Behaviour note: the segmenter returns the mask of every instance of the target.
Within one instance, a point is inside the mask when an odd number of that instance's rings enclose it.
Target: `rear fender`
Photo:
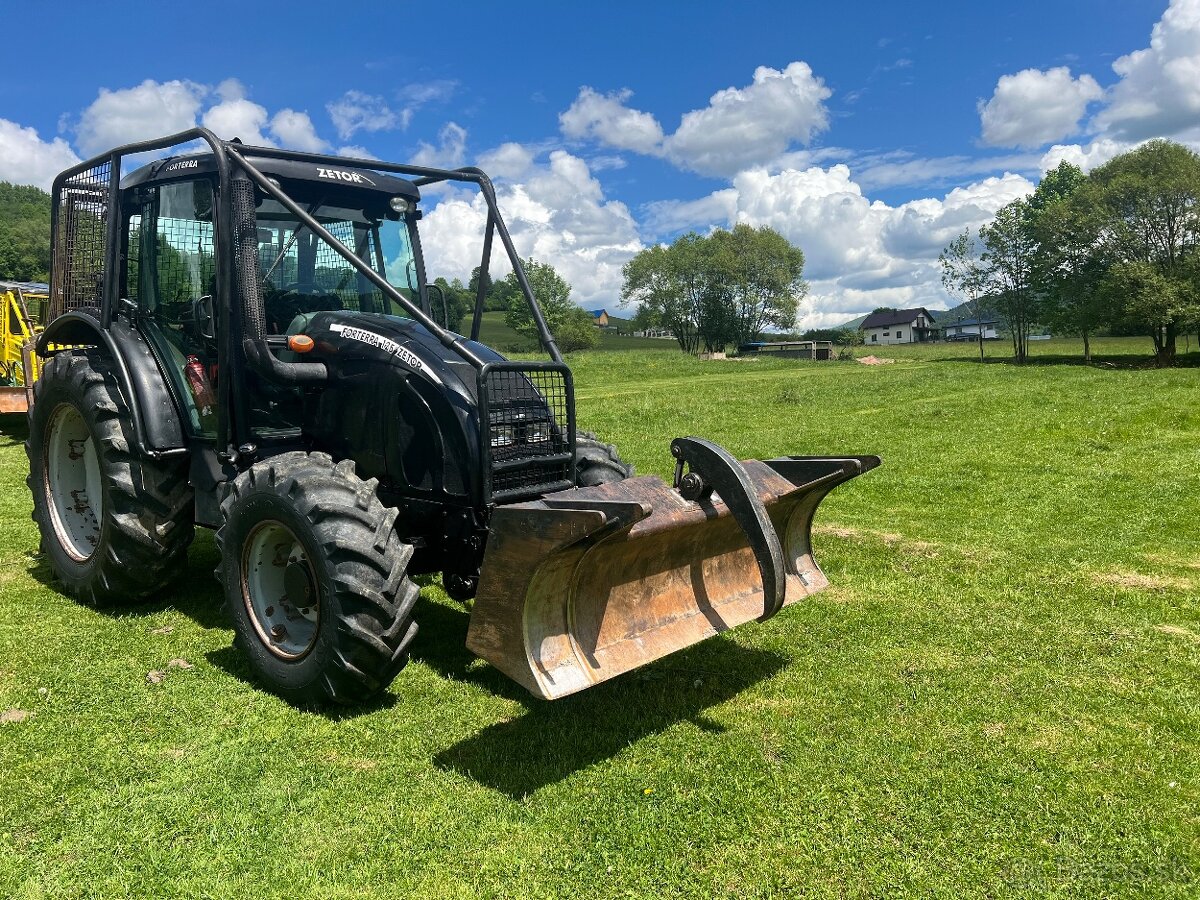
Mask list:
[[[37,355],[44,358],[80,345],[99,347],[112,360],[122,394],[129,405],[138,448],[143,454],[153,456],[185,448],[182,420],[164,374],[160,369],[148,343],[138,331],[123,321],[114,320],[106,330],[97,318],[82,311],[70,311],[56,318],[38,337]]]

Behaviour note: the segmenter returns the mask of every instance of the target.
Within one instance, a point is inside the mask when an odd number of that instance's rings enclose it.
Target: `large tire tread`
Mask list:
[[[186,551],[193,538],[193,492],[188,479],[188,457],[145,458],[131,449],[134,435],[132,419],[108,360],[101,353],[75,352],[58,354],[46,361],[34,386],[34,406],[26,451],[29,462],[27,485],[33,498],[32,518],[41,531],[43,550],[57,540],[44,494],[43,445],[48,419],[61,401],[74,404],[90,427],[104,482],[104,517],[100,542],[95,553],[85,564],[77,564],[59,554],[49,553],[53,570],[67,592],[88,605],[105,606],[141,600],[165,587],[186,568]]]
[[[615,446],[601,441],[594,433],[579,430],[576,434],[576,484],[581,487],[587,487],[624,480],[634,475],[634,467],[621,459]]]
[[[362,703],[386,689],[408,660],[409,648],[417,630],[411,616],[420,589],[405,574],[413,549],[394,532],[396,510],[384,507],[376,496],[377,481],[359,479],[350,460],[336,463],[325,453],[290,452],[257,463],[233,480],[222,503],[224,523],[215,536],[222,555],[216,574],[224,587],[239,646],[248,653],[252,667],[269,688],[292,702],[309,705]],[[292,671],[272,661],[250,623],[241,591],[241,545],[236,545],[230,530],[242,502],[256,493],[270,493],[290,504],[309,532],[322,587],[322,640],[329,645],[318,655],[318,647]]]

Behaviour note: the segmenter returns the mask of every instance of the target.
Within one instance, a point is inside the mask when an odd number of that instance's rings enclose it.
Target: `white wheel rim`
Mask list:
[[[75,406],[63,402],[53,412],[47,429],[44,456],[46,499],[56,537],[60,545],[73,559],[82,562],[91,558],[99,545],[103,518],[103,489],[96,443],[83,417]]]
[[[252,623],[263,645],[276,656],[289,660],[300,659],[311,650],[317,636],[320,609],[316,578],[303,546],[290,528],[277,520],[264,520],[256,525],[243,543],[242,562],[242,588],[245,605]],[[285,572],[291,564],[305,565],[312,594],[307,607],[289,599],[285,582]]]

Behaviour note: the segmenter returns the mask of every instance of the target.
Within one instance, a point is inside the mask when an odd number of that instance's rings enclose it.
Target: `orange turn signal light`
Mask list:
[[[296,334],[288,337],[287,344],[288,349],[294,352],[301,353],[306,353],[314,349],[315,343],[312,338],[304,334]]]

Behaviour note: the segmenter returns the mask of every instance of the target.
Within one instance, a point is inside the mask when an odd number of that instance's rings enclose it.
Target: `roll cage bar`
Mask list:
[[[446,182],[474,183],[486,201],[488,212],[470,339],[478,342],[486,291],[487,278],[494,235],[499,236],[532,315],[542,346],[555,363],[562,364],[562,356],[541,312],[498,206],[495,190],[489,177],[477,167],[444,169],[246,145],[221,139],[208,129],[198,127],[160,138],[126,144],[73,166],[56,177],[52,190],[55,198],[72,178],[108,164],[109,173],[105,270],[109,275],[101,286],[101,324],[107,330],[116,311],[120,247],[119,218],[121,163],[126,156],[166,149],[194,141],[204,141],[213,153],[221,186],[231,186],[235,168],[249,178],[264,193],[272,197],[327,243],[353,267],[465,362],[481,372],[486,364],[457,335],[442,327],[428,313],[428,285],[422,290],[419,305],[408,299],[335,237],[248,160],[245,155],[367,169],[408,176],[417,187]],[[218,213],[224,227],[217,227],[216,279],[226,289],[220,293],[230,303],[239,295],[233,261],[233,225],[228,192],[223,190]],[[58,203],[53,204],[51,234],[58,236]],[[232,308],[223,310],[228,324],[239,321]],[[231,328],[226,327],[220,341],[231,341]],[[279,369],[280,380],[292,381]],[[269,354],[265,344],[259,350]]]

